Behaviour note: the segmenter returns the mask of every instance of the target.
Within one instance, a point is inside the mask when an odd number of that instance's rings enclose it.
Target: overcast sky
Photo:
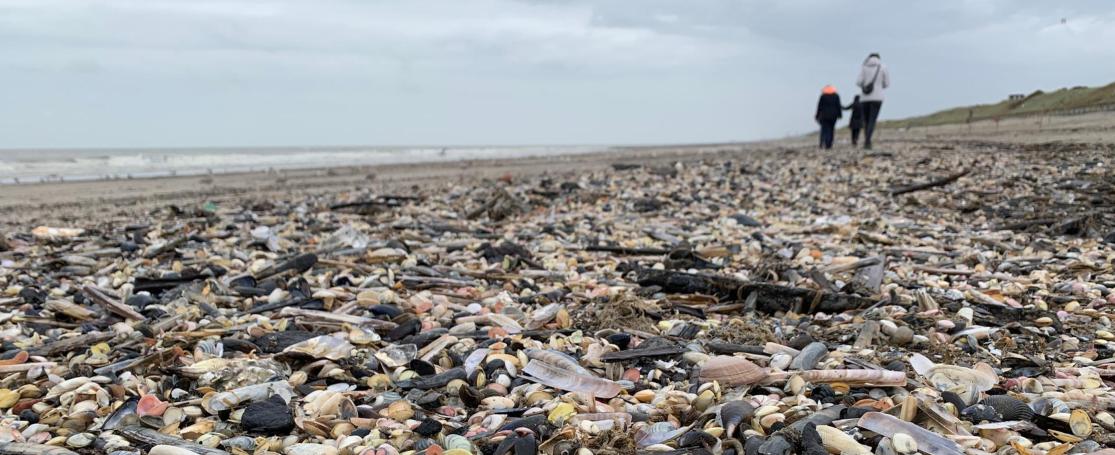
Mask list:
[[[145,0],[96,1],[0,0],[0,147],[90,147],[411,144],[587,144],[703,142],[767,138],[808,131],[820,87],[831,82],[848,98],[864,55],[880,51],[893,79],[881,117],[898,118],[962,104],[997,101],[1010,93],[1077,85],[1103,85],[1115,79],[1115,10],[1109,1],[864,1],[638,0],[616,1],[541,0],[269,1]]]

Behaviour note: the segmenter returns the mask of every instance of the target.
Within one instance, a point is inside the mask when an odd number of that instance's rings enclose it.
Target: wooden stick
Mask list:
[[[971,171],[969,169],[933,181],[917,184],[913,184],[896,188],[890,191],[890,196],[895,196],[927,189],[946,185],[951,183],[966,175]]]
[[[82,288],[82,292],[91,300],[104,307],[109,311],[125,318],[138,321],[146,320],[146,317],[124,304],[109,296],[104,290],[92,285],[87,285]]]

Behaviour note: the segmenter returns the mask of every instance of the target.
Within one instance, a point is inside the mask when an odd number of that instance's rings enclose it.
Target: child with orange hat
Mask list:
[[[815,120],[821,125],[819,146],[827,149],[831,149],[834,140],[835,124],[842,116],[843,107],[835,88],[831,85],[825,85],[822,90],[822,94],[818,102],[817,110],[815,116]]]

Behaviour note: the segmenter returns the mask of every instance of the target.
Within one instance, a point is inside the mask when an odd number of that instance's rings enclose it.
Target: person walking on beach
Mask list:
[[[862,93],[861,102],[863,109],[864,133],[864,149],[872,149],[872,139],[877,120],[884,98],[884,93],[890,84],[889,73],[881,61],[878,53],[871,53],[864,62],[856,82]]]
[[[815,120],[821,125],[819,146],[825,149],[831,149],[833,145],[835,124],[842,116],[842,104],[835,88],[831,85],[827,85],[823,88],[821,97],[820,97],[815,115]]]
[[[851,110],[849,125],[849,128],[851,132],[851,143],[853,147],[857,145],[859,134],[863,124],[863,111],[862,104],[860,100],[860,95],[856,95],[849,106],[844,107],[845,110]]]

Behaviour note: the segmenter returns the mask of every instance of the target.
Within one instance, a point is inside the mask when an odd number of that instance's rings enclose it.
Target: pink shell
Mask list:
[[[136,413],[140,416],[161,416],[169,406],[169,404],[160,400],[156,395],[146,394],[141,397],[137,406]]]

